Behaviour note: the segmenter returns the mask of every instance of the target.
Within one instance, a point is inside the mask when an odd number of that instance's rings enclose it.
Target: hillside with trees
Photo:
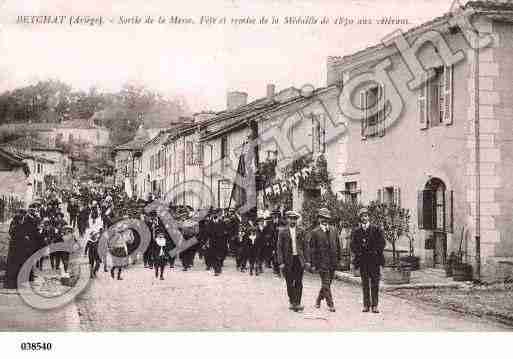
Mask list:
[[[113,93],[101,92],[96,88],[90,88],[89,91],[73,90],[71,86],[61,81],[51,79],[45,81],[41,81],[34,85],[19,88],[0,94],[0,125],[11,124],[32,124],[36,123],[55,124],[71,119],[84,118],[93,118],[96,124],[107,127],[111,130],[111,138],[113,145],[125,142],[133,136],[143,117],[146,125],[153,127],[166,127],[172,122],[180,121],[180,117],[191,115],[188,106],[182,98],[168,99],[157,92],[140,85],[128,83],[122,86],[120,91]],[[25,134],[18,130],[17,133],[3,133],[0,141],[6,141]]]

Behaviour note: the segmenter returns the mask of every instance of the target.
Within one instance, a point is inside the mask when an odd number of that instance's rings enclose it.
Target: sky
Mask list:
[[[248,92],[249,101],[266,95],[266,84],[274,83],[277,91],[293,86],[300,88],[307,83],[319,87],[326,86],[326,57],[331,56],[343,56],[379,42],[381,38],[399,28],[405,30],[449,11],[452,2],[445,0],[295,0],[231,0],[187,1],[153,0],[0,0],[0,92],[51,78],[57,78],[80,90],[95,86],[104,91],[117,91],[124,83],[131,82],[142,84],[169,97],[182,96],[192,111],[223,110],[226,105],[226,92],[234,90]],[[270,25],[202,25],[198,23],[201,16],[228,17],[279,17],[282,22],[285,16],[326,16],[331,20],[329,25]],[[107,19],[103,26],[18,24],[17,19],[20,15],[85,16],[100,16],[115,21],[111,24]],[[137,16],[178,16],[191,18],[197,23],[190,25],[151,25],[118,25],[120,16]],[[335,25],[332,20],[337,17],[359,18],[364,17],[375,19],[383,16],[408,19],[409,25]]]

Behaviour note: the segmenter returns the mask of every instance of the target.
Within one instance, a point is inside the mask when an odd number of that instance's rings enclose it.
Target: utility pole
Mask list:
[[[475,91],[474,102],[475,110],[474,117],[475,153],[475,170],[476,202],[475,225],[475,252],[476,274],[476,278],[479,282],[481,279],[481,256],[480,225],[480,215],[481,217],[480,208],[480,130],[479,93],[479,32],[476,28],[474,59],[474,83]]]

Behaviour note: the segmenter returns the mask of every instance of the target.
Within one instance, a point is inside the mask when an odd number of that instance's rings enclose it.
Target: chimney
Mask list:
[[[243,92],[235,91],[231,91],[233,92],[228,92],[227,97],[227,110],[230,111],[234,110],[238,108],[247,104],[247,97],[248,97],[247,93]]]
[[[275,85],[273,84],[267,84],[266,90],[266,94],[267,100],[272,101],[274,99],[275,91]]]

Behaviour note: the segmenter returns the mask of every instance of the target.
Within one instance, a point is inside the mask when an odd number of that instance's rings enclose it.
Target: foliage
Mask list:
[[[396,243],[398,239],[402,234],[409,235],[411,214],[408,209],[404,209],[395,204],[382,203],[377,201],[370,202],[368,207],[370,220],[372,223],[381,227],[384,233],[385,240],[389,242],[392,246],[394,265],[397,264],[398,260],[396,253]]]
[[[302,205],[301,216],[301,222],[304,229],[309,230],[315,227],[318,223],[318,212],[320,208],[324,207],[320,195],[316,194],[312,191],[305,191]]]
[[[189,113],[186,102],[181,98],[168,99],[157,92],[138,84],[124,84],[120,91],[113,93],[100,92],[95,87],[91,87],[89,91],[73,90],[71,86],[59,80],[50,79],[45,81],[40,81],[36,84],[19,88],[0,94],[0,125],[10,123],[59,123],[68,119],[85,118],[93,118],[97,124],[105,126],[111,130],[114,144],[125,142],[131,139],[140,123],[140,114],[156,114],[160,126],[163,122],[168,126],[172,119],[177,119]],[[6,140],[12,140],[18,138],[11,135]]]
[[[284,172],[285,178],[290,178],[296,173],[300,172],[306,168],[312,169],[311,170],[308,176],[299,180],[298,188],[303,190],[307,189],[318,189],[322,188],[326,190],[330,188],[331,184],[331,179],[327,169],[327,162],[325,156],[321,154],[316,158],[312,155],[314,154],[310,153],[292,161],[292,163],[285,167]]]
[[[257,179],[257,190],[262,190],[268,186],[271,185],[276,176],[276,164],[277,164],[275,160],[267,160],[264,162],[260,162],[257,171],[255,175]]]
[[[325,192],[323,196],[322,201],[325,207],[329,209],[333,218],[333,222],[339,226],[343,228],[353,228],[357,226],[360,222],[358,213],[363,206],[360,202],[356,202],[350,201],[343,199],[338,198],[331,190]]]

